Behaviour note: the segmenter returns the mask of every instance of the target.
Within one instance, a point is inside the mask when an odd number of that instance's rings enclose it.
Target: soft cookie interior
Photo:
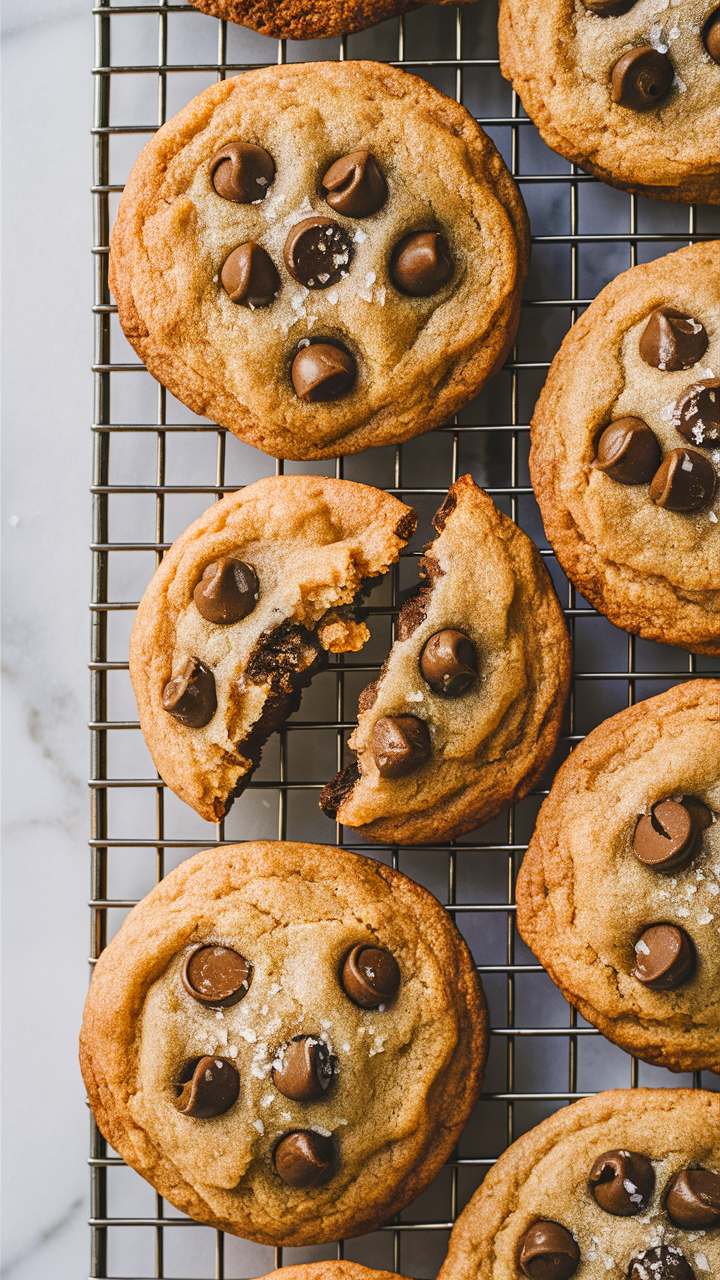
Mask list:
[[[532,543],[474,483],[469,475],[455,482],[434,521],[439,535],[420,564],[425,583],[400,611],[397,640],[378,679],[360,697],[358,726],[348,743],[359,758],[331,782],[321,794],[321,807],[340,822],[358,828],[370,838],[398,838],[412,843],[436,839],[480,825],[529,788],[555,745],[567,688],[569,643],[562,613],[549,578]],[[443,690],[431,672],[432,684],[423,673],[430,640],[445,632],[458,633],[469,640],[477,672],[458,692]],[[420,722],[426,749],[417,751],[413,768],[391,777],[381,757],[388,721],[407,727],[408,718]]]
[[[144,734],[162,778],[207,820],[219,821],[248,781],[268,737],[298,705],[301,691],[324,664],[327,653],[359,650],[370,633],[351,610],[365,579],[381,574],[394,562],[416,526],[414,511],[392,498],[366,486],[316,477],[279,477],[259,482],[217,504],[177,540],[159,568],[142,601],[132,635],[130,667]],[[256,596],[247,615],[229,624],[208,620],[197,605],[198,588],[206,568],[223,560],[239,562],[255,576]],[[185,715],[188,697],[168,706],[192,666],[205,707]]]

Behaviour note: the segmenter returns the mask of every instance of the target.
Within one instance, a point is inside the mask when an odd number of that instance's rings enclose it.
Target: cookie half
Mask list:
[[[299,704],[301,691],[325,662],[327,654],[359,650],[370,634],[350,609],[365,580],[384,572],[397,558],[416,527],[415,512],[396,499],[367,485],[317,476],[284,476],[263,479],[216,503],[173,543],[149,584],[138,609],[130,640],[130,670],[143,734],[160,775],[170,788],[208,821],[219,822],[249,780],[268,737]]]
[[[472,398],[502,363],[515,335],[528,254],[528,227],[523,201],[498,152],[467,111],[424,81],[379,63],[357,61],[283,65],[250,72],[208,88],[156,133],[136,161],[123,195],[112,239],[109,277],[124,332],[152,374],[186,404],[269,454],[292,459],[318,459],[408,439],[443,422]]]
[[[260,1243],[280,1245],[315,1244],[371,1231],[419,1195],[447,1159],[479,1095],[489,1035],[484,995],[470,952],[447,912],[433,896],[398,872],[342,849],[307,844],[261,842],[211,849],[185,861],[134,908],[97,963],[86,1004],[81,1041],[82,1071],[99,1127],[112,1146],[170,1202],[197,1220]]]
[[[453,1228],[448,1255],[438,1280],[507,1280],[511,1277],[572,1277],[597,1280],[693,1280],[716,1274],[720,1261],[720,1211],[717,1138],[720,1115],[719,1096],[701,1089],[642,1089],[606,1091],[563,1108],[516,1141],[495,1163]]]
[[[281,1268],[270,1273],[262,1280],[407,1280],[407,1278],[384,1270],[378,1270],[345,1260],[336,1259],[312,1263],[307,1263]]]
[[[499,38],[501,73],[510,81],[546,143],[557,152],[612,185],[657,199],[718,204],[720,200],[720,171],[716,141],[718,96],[720,92],[720,28],[710,35],[720,13],[715,0],[676,0],[671,9],[650,6],[642,0],[553,0],[539,7],[522,0],[501,0]]]
[[[619,713],[593,730],[562,766],[543,805],[517,881],[517,925],[522,936],[569,1001],[610,1040],[644,1060],[679,1071],[720,1069],[720,821],[720,787],[718,764],[719,680],[691,681]]]
[[[720,322],[720,241],[694,245],[623,273],[606,287],[569,332],[554,360],[533,417],[530,470],[547,535],[564,570],[584,597],[618,626],[652,640],[708,654],[720,653],[720,496],[716,479],[720,457]]]
[[[377,681],[367,687],[359,698],[358,725],[348,743],[359,757],[324,789],[319,800],[324,811],[370,840],[406,844],[438,842],[474,829],[526,794],[543,771],[557,743],[569,683],[570,643],[562,612],[549,576],[532,541],[465,475],[454,483],[433,522],[439,536],[427,549],[419,568],[425,584],[403,605],[398,620],[398,637]]]
[[[409,0],[189,0],[194,7],[214,17],[231,21],[250,28],[270,37],[297,40],[315,39],[339,36],[366,29],[393,17],[417,9],[420,5]],[[427,3],[438,4],[458,3],[458,0],[423,0]],[[460,4],[471,0],[459,0]]]

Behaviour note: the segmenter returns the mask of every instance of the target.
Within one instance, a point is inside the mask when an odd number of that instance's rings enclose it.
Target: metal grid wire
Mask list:
[[[443,1258],[451,1224],[504,1146],[558,1107],[605,1087],[690,1082],[636,1062],[603,1040],[564,1001],[514,931],[514,878],[547,785],[476,834],[448,845],[411,849],[360,845],[318,813],[318,789],[343,764],[360,688],[376,673],[394,635],[394,620],[405,592],[417,581],[416,558],[449,484],[466,470],[539,543],[560,595],[574,642],[575,670],[559,760],[595,725],[624,706],[712,668],[710,661],[625,636],[586,605],[563,576],[545,541],[528,474],[529,418],[550,361],[563,335],[599,289],[619,271],[716,232],[708,210],[649,201],[612,191],[548,151],[498,71],[495,6],[486,0],[465,8],[427,8],[357,36],[307,44],[271,41],[177,3],[126,4],[121,0],[93,7],[96,30],[94,137],[95,275],[95,418],[92,626],[92,715],[91,964],[133,904],[178,861],[211,844],[256,837],[336,841],[392,864],[424,883],[449,907],[474,952],[491,1006],[492,1044],[484,1094],[448,1166],[413,1206],[372,1236],[317,1249],[271,1251],[202,1227],[175,1211],[112,1153],[93,1123],[91,1137],[91,1276],[226,1277],[260,1275],[283,1263],[339,1256],[419,1277],[433,1276]],[[318,471],[378,485],[418,508],[421,526],[408,554],[370,598],[371,640],[360,661],[337,657],[304,695],[302,708],[269,745],[249,790],[214,832],[165,790],[142,743],[127,675],[127,635],[137,599],[173,537],[215,499],[283,466],[189,412],[151,379],[124,342],[107,282],[108,244],[122,181],[148,135],[208,83],[272,62],[377,56],[425,78],[466,104],[497,143],[528,204],[533,228],[533,259],[518,340],[501,374],[452,423],[414,441],[321,465],[287,464],[287,472]]]

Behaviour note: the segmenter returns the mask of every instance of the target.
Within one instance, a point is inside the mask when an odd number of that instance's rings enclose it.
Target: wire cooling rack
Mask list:
[[[604,284],[626,268],[718,231],[711,210],[644,200],[610,189],[548,151],[498,70],[496,5],[486,0],[462,8],[428,7],[354,37],[305,43],[275,41],[207,16],[182,3],[132,4],[119,0],[92,8],[96,28],[94,136],[95,276],[95,416],[92,626],[92,715],[91,964],[133,906],[176,863],[209,844],[264,837],[343,843],[397,867],[432,890],[451,909],[475,956],[491,1008],[492,1045],[483,1095],[451,1159],[427,1191],[395,1220],[370,1236],[313,1249],[269,1250],[199,1225],[174,1210],[110,1150],[93,1123],[91,1135],[91,1277],[252,1277],[288,1263],[338,1256],[418,1277],[434,1277],[443,1258],[452,1223],[499,1154],[514,1139],[559,1107],[606,1087],[694,1082],[637,1062],[603,1039],[569,1007],[514,931],[514,879],[554,767],[591,728],[623,707],[712,668],[711,661],[636,639],[614,628],[575,593],[548,550],[528,474],[529,419],[550,362],[565,332]],[[533,230],[533,257],[517,342],[503,370],[453,422],[417,440],[325,464],[277,463],[187,410],[149,376],[123,338],[107,283],[108,244],[122,183],[149,134],[211,82],[269,62],[375,57],[419,75],[466,105],[497,143],[526,200]],[[322,472],[384,487],[418,509],[420,527],[407,555],[370,598],[371,639],[359,659],[335,658],[304,695],[300,710],[268,745],[254,780],[225,822],[212,829],[163,787],[142,740],[128,675],[127,640],[136,603],[165,550],[186,525],[221,495],[273,472]],[[466,470],[540,546],[564,606],[574,645],[574,676],[561,747],[543,786],[485,828],[449,845],[411,849],[359,844],[318,811],[319,789],[346,760],[345,744],[354,723],[357,693],[376,673],[391,643],[399,604],[417,580],[417,556],[449,484]]]

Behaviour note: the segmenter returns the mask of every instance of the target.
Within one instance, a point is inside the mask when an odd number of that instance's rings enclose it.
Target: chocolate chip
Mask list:
[[[673,410],[672,421],[677,430],[692,444],[703,447],[715,446],[720,440],[720,379],[712,378],[690,384],[678,399]]]
[[[683,1169],[675,1175],[670,1184],[666,1202],[667,1213],[674,1224],[680,1227],[690,1229],[704,1229],[720,1222],[720,1176],[717,1172],[701,1169]]]
[[[591,467],[606,473],[613,480],[626,485],[647,484],[653,477],[662,457],[660,446],[654,434],[644,421],[636,417],[625,417],[612,422],[603,432],[598,443],[597,456]]]
[[[232,624],[244,618],[255,608],[258,597],[258,583],[254,570],[242,561],[233,558],[221,557],[209,563],[203,571],[202,577],[194,589],[193,598],[200,614],[209,622],[220,625]]]
[[[291,377],[295,391],[299,398],[307,402],[323,402],[336,399],[345,394],[353,385],[356,375],[356,366],[353,357],[343,349],[331,343],[314,343],[298,351],[292,364]]]
[[[677,371],[690,368],[701,358],[708,346],[708,338],[705,328],[700,322],[680,311],[661,305],[651,313],[640,338],[639,351],[644,363],[664,371]]]
[[[387,197],[387,187],[381,170],[374,156],[367,150],[357,150],[339,159],[328,169],[322,181],[323,190],[327,204],[341,214],[356,218],[367,217],[380,209]]]
[[[430,757],[431,747],[429,731],[424,721],[414,716],[403,715],[391,717],[384,716],[377,720],[371,733],[371,746],[374,759],[381,777],[388,778],[404,777],[413,772]]]
[[[628,11],[636,2],[636,0],[582,0],[583,4],[585,8],[601,17],[616,16],[620,15]]]
[[[241,142],[231,142],[219,150],[210,161],[209,169],[211,182],[217,193],[225,199],[241,204],[256,203],[264,198],[275,175],[275,165],[267,151],[257,145]]]
[[[280,277],[268,253],[260,246],[253,242],[247,242],[237,247],[225,261],[220,274],[221,281],[231,301],[235,303],[253,308],[260,308],[270,305],[274,300],[280,288]]]
[[[645,111],[655,106],[663,98],[670,88],[674,78],[674,67],[669,57],[650,46],[640,46],[625,52],[613,67],[611,79],[612,102],[636,111]]]
[[[646,1251],[634,1258],[627,1273],[627,1280],[695,1280],[695,1273],[680,1250],[674,1246],[662,1245]]]
[[[341,974],[342,985],[346,993],[353,1002],[364,1008],[375,1008],[392,1000],[399,989],[401,978],[400,971],[395,959],[387,950],[360,943],[351,950],[344,961]]]
[[[703,42],[706,49],[713,61],[720,65],[720,9],[716,9],[710,16],[706,22],[703,31]]]
[[[701,832],[712,826],[714,821],[713,814],[707,805],[696,797],[683,795],[681,802],[690,813],[694,823],[699,831]]]
[[[709,504],[713,496],[717,478],[715,470],[708,458],[694,450],[678,448],[666,454],[651,483],[650,498],[658,506],[676,512],[687,512],[700,510]]]
[[[667,872],[680,868],[688,862],[695,851],[700,828],[694,823],[692,811],[682,803],[670,800],[665,800],[652,806],[651,815],[644,815],[638,821],[633,842],[634,853],[642,863],[655,870]]]
[[[636,965],[632,975],[650,989],[658,991],[674,990],[683,984],[690,976],[695,966],[695,955],[693,946],[687,934],[679,927],[662,922],[645,930],[635,947]]]
[[[182,971],[182,982],[188,993],[201,1003],[216,1008],[226,1008],[235,1005],[246,995],[251,981],[252,965],[241,955],[233,949],[219,945],[210,944],[197,946],[186,958]]]
[[[285,242],[283,253],[285,264],[290,275],[299,283],[309,289],[325,289],[337,283],[349,274],[348,269],[354,250],[350,232],[328,217],[316,215],[300,222],[291,229]]]
[[[181,672],[166,683],[162,693],[162,707],[185,727],[200,728],[209,723],[215,713],[217,702],[214,676],[211,670],[197,658],[189,658]]]
[[[176,1087],[176,1108],[184,1115],[200,1119],[206,1119],[223,1114],[233,1106],[239,1094],[239,1077],[234,1065],[225,1059],[205,1055],[198,1060],[192,1060],[183,1068]]]
[[[326,1045],[313,1035],[298,1035],[286,1044],[279,1055],[281,1065],[272,1069],[272,1079],[279,1092],[294,1101],[311,1101],[323,1097],[332,1080],[334,1072],[334,1061]]]
[[[616,1149],[604,1153],[595,1160],[589,1175],[590,1189],[596,1201],[603,1210],[616,1216],[628,1217],[636,1215],[646,1207],[654,1189],[655,1177],[651,1163],[645,1155],[623,1149]]]
[[[396,286],[401,292],[414,296],[429,296],[443,287],[453,275],[454,264],[444,237],[437,232],[413,232],[403,238],[396,246],[391,257],[390,276]]]
[[[327,1181],[331,1173],[334,1156],[334,1147],[331,1139],[312,1131],[300,1130],[291,1133],[282,1138],[275,1148],[274,1159],[276,1171],[284,1182],[295,1188],[308,1189]]]
[[[476,649],[472,641],[462,632],[451,628],[435,633],[425,644],[420,657],[420,668],[422,676],[436,693],[448,697],[456,697],[467,691],[477,678],[478,666]]]
[[[535,1224],[524,1236],[519,1261],[523,1273],[532,1280],[568,1280],[576,1271],[580,1261],[580,1254],[578,1246],[571,1234],[563,1226],[551,1221],[542,1221]]]

